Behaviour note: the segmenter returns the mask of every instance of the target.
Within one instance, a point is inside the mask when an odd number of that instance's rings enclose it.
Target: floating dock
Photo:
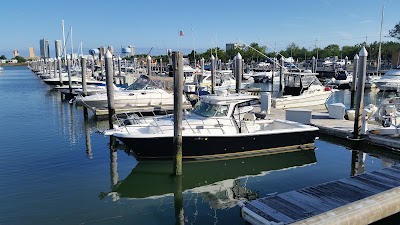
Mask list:
[[[262,198],[248,202],[241,203],[241,214],[244,219],[251,224],[269,224],[271,225],[282,224],[368,224],[377,221],[400,211],[400,166],[396,165],[391,167],[368,173],[314,186]]]

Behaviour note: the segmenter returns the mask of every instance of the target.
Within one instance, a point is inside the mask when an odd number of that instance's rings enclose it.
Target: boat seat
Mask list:
[[[243,120],[246,121],[255,121],[256,117],[257,116],[253,113],[245,113],[243,117]]]

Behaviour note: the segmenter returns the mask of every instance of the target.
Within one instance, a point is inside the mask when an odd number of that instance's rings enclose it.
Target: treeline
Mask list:
[[[344,58],[347,56],[351,61],[357,53],[358,54],[361,49],[365,45],[368,52],[368,58],[373,59],[378,59],[379,42],[374,42],[367,45],[364,43],[357,44],[353,46],[345,46],[341,47],[336,44],[331,44],[323,48],[308,49],[304,47],[300,47],[294,43],[288,45],[286,49],[278,52],[267,51],[267,46],[261,46],[257,43],[252,43],[248,46],[242,45],[230,50],[226,51],[219,48],[211,48],[206,51],[201,53],[194,51],[183,57],[188,57],[191,62],[194,62],[195,57],[197,61],[203,58],[207,61],[209,61],[211,54],[225,62],[233,59],[238,52],[240,53],[245,62],[255,62],[265,61],[269,58],[277,57],[279,59],[281,54],[285,57],[291,57],[300,61],[305,60],[310,60],[313,56],[319,59],[334,56],[338,56],[338,58]],[[390,42],[381,42],[381,60],[391,60],[393,52],[400,49],[400,43],[390,41]],[[163,62],[168,62],[168,58],[166,54],[165,55],[152,57],[155,61],[163,57]],[[146,57],[145,53],[144,55],[137,55],[134,57]]]

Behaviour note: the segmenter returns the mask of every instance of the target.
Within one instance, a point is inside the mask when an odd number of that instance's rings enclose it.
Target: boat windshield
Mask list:
[[[138,90],[149,89],[148,86],[149,86],[151,82],[150,78],[148,78],[148,77],[143,75],[138,78],[137,78],[135,82],[128,86],[125,90]]]
[[[202,102],[198,105],[194,111],[195,114],[198,115],[205,117],[222,117],[227,116],[229,107],[228,105],[221,105],[208,103]]]

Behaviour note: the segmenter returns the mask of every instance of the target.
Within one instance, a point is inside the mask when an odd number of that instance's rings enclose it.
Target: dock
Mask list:
[[[355,224],[368,224],[379,220],[399,212],[400,210],[400,165],[396,165],[391,167],[335,181],[288,192],[269,196],[248,202],[243,202],[240,204],[242,218],[251,224]]]

